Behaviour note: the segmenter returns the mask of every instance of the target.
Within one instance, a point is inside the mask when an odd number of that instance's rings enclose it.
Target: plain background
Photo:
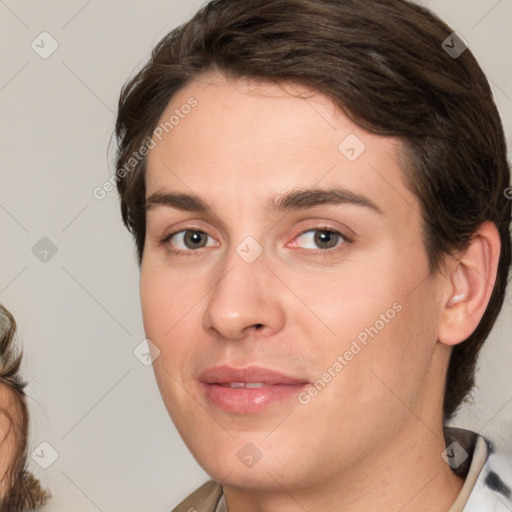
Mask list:
[[[0,0],[1,46],[0,97],[2,186],[0,190],[0,217],[2,240],[0,275],[0,299],[15,315],[25,353],[23,367],[31,416],[30,453],[38,453],[29,466],[55,496],[46,510],[56,512],[167,511],[208,478],[186,449],[166,413],[150,368],[143,365],[132,353],[144,338],[138,294],[138,273],[132,241],[122,225],[116,190],[100,202],[91,193],[114,172],[109,142],[113,129],[118,97],[122,84],[144,63],[155,43],[203,4],[199,0],[99,1],[74,0],[70,1]],[[510,69],[512,0],[429,0],[422,3],[435,11],[465,38],[489,78],[510,144],[512,135],[512,74]],[[454,423],[488,435],[499,445],[512,447],[512,346],[509,333],[512,326],[512,296],[510,292],[499,320],[481,355],[473,405],[464,407]],[[58,44],[58,49],[45,60],[30,45],[46,30]],[[34,246],[48,250],[47,261],[40,261]],[[39,466],[52,459],[52,448],[58,456],[46,470]]]

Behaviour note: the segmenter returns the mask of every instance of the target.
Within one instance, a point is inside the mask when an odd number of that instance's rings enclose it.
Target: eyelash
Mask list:
[[[319,249],[316,251],[309,249],[303,249],[315,257],[325,257],[338,252],[347,244],[353,243],[352,239],[341,232],[328,226],[319,226],[299,232],[295,237],[295,238],[299,237],[307,233],[317,231],[325,232],[337,235],[342,239],[342,244],[334,248],[324,249]],[[180,250],[174,249],[169,246],[169,242],[173,236],[179,233],[194,232],[201,233],[210,236],[204,231],[197,229],[186,228],[171,233],[165,236],[158,244],[164,247],[169,254],[188,257],[196,255],[203,247],[198,249]]]

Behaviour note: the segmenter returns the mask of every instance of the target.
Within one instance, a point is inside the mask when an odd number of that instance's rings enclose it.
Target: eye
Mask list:
[[[301,233],[297,238],[304,240],[308,243],[316,245],[316,247],[302,247],[308,249],[319,249],[324,250],[321,252],[326,252],[326,250],[331,250],[351,242],[349,238],[338,231],[328,227],[320,227],[313,229],[311,229]]]
[[[160,243],[165,246],[168,251],[173,254],[180,254],[193,253],[195,249],[200,249],[206,247],[206,238],[210,236],[203,231],[187,229],[168,234]]]
[[[159,242],[165,248],[168,253],[176,255],[191,256],[195,255],[198,249],[218,245],[214,243],[207,245],[207,238],[211,236],[203,231],[195,229],[184,229],[167,235]],[[316,247],[301,247],[307,249],[312,249],[321,255],[332,252],[336,252],[339,247],[352,242],[350,238],[338,231],[329,227],[318,227],[301,232],[294,240],[301,239],[307,243],[316,245]],[[296,246],[295,243],[291,246]]]

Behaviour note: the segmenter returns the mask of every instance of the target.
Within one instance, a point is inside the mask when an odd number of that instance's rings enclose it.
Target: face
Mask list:
[[[4,497],[9,490],[7,486],[8,482],[6,477],[11,473],[18,445],[14,429],[12,422],[19,423],[20,417],[14,394],[7,385],[0,383],[0,477],[0,500]]]
[[[276,480],[288,488],[304,488],[363,464],[382,447],[418,427],[409,409],[433,422],[442,401],[439,375],[433,371],[441,293],[428,275],[428,263],[421,237],[420,204],[403,182],[398,140],[368,133],[344,116],[324,95],[311,94],[305,99],[292,95],[301,88],[205,75],[190,83],[174,96],[161,118],[161,124],[175,116],[172,128],[155,140],[146,163],[147,230],[140,275],[140,291],[146,335],[158,349],[153,366],[164,403],[183,440],[202,467],[219,482],[256,489],[277,488]]]

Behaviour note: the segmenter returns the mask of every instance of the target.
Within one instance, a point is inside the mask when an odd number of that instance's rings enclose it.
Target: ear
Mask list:
[[[478,325],[485,311],[491,296],[495,283],[501,247],[500,237],[496,225],[490,222],[485,222],[478,229],[474,235],[467,249],[453,256],[453,261],[448,266],[448,272],[443,300],[443,309],[439,325],[438,340],[442,343],[448,345],[455,345],[467,339],[474,331]]]

